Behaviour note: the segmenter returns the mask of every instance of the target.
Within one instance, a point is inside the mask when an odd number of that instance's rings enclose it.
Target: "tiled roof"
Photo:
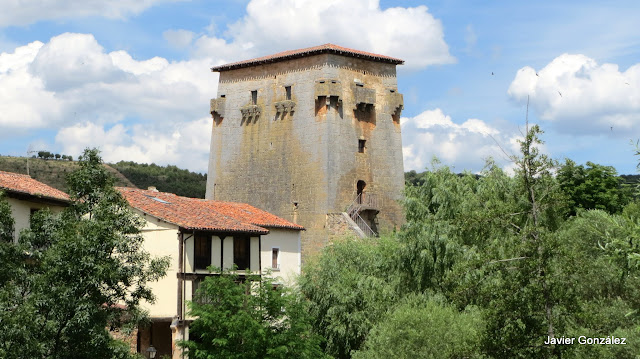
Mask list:
[[[270,232],[265,228],[285,228],[302,230],[304,228],[267,212],[246,204],[214,201],[184,197],[169,193],[131,188],[117,187],[132,207],[167,222],[175,224],[185,229],[264,234]]]
[[[405,62],[400,59],[382,55],[351,49],[328,43],[323,45],[295,50],[290,50],[274,54],[253,59],[246,60],[218,66],[211,68],[212,72],[218,72],[257,65],[262,64],[282,61],[290,59],[325,53],[335,54],[382,62],[390,63],[398,65]]]
[[[36,180],[27,175],[20,174],[2,171],[0,171],[0,190],[3,190],[7,192],[27,195],[44,199],[66,202],[70,201],[68,194]]]

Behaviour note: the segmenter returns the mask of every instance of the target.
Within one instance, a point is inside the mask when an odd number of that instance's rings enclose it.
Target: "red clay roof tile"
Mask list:
[[[329,53],[341,55],[394,64],[403,64],[404,60],[387,56],[367,52],[343,47],[328,43],[323,45],[301,49],[284,51],[279,53],[261,57],[222,65],[211,68],[212,72],[218,72],[253,66],[259,64],[283,61],[288,59],[320,54],[325,53]]]
[[[265,234],[269,232],[266,228],[283,228],[303,230],[304,228],[269,213],[246,204],[238,203],[214,201],[184,197],[169,193],[131,188],[117,187],[131,206],[143,212],[186,229],[193,229],[217,231]]]
[[[36,197],[41,198],[65,202],[69,202],[70,200],[68,194],[36,180],[27,175],[20,174],[2,171],[0,171],[0,190],[21,194],[24,194]]]

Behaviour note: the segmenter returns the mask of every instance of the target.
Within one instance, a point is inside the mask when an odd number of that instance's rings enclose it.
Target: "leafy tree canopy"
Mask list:
[[[148,283],[164,275],[168,266],[168,258],[152,258],[142,247],[143,239],[139,232],[143,222],[129,210],[126,202],[112,186],[112,180],[102,165],[97,150],[86,150],[80,162],[81,169],[69,176],[72,205],[58,216],[47,210],[38,211],[32,218],[31,229],[22,232],[17,243],[3,243],[2,254],[7,260],[2,263],[7,275],[0,276],[0,358],[124,358],[129,356],[123,345],[111,338],[108,329],[119,330],[135,324],[140,315],[139,305],[141,300],[154,301]],[[4,204],[0,204],[0,217],[4,216]],[[7,223],[3,218],[0,223]]]
[[[561,188],[568,198],[569,211],[568,215],[575,215],[579,209],[601,209],[611,213],[619,213],[626,204],[630,202],[631,198],[631,188],[623,183],[623,179],[617,176],[616,170],[610,166],[604,166],[589,162],[586,163],[586,167],[582,165],[578,165],[570,159],[566,159],[563,165],[558,168],[557,178]]]
[[[196,294],[194,301],[189,303],[190,315],[198,318],[190,325],[189,340],[180,343],[181,347],[188,348],[190,358],[224,359],[297,358],[325,358],[320,348],[320,337],[311,332],[311,320],[306,307],[306,302],[292,290],[276,285],[271,277],[247,276],[241,279],[238,275],[224,272],[220,275],[207,277],[201,284]]]

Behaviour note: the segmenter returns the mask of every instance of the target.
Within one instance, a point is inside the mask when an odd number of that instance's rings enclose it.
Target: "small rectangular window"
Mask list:
[[[272,266],[271,264],[272,269],[278,269],[280,268],[279,253],[279,248],[272,248]]]
[[[226,96],[227,95],[223,94],[219,96],[222,98],[225,98]]]
[[[39,211],[41,210],[37,208],[31,208],[30,210],[29,223],[31,228],[32,224],[32,219],[35,214]]]
[[[255,91],[251,91],[251,97],[252,105],[257,105],[257,90],[253,90]]]
[[[244,270],[249,268],[250,264],[250,237],[233,237],[233,253],[234,251],[233,258],[234,264],[238,270]]]
[[[359,87],[364,87],[364,84],[362,83],[356,83],[356,86]]]
[[[286,96],[286,100],[291,100],[291,86],[286,86],[285,88]]]
[[[194,265],[195,269],[205,269],[211,265],[211,237],[207,235],[201,234],[196,234],[194,240]]]
[[[359,153],[363,153],[365,152],[365,148],[366,140],[361,139],[359,140],[358,141],[358,151]]]

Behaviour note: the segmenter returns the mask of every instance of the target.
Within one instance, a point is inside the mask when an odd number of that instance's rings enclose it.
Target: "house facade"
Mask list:
[[[211,266],[228,270],[235,268],[241,273],[265,274],[268,270],[284,284],[292,283],[300,272],[301,252],[301,233],[305,228],[247,204],[189,198],[161,192],[154,189],[144,190],[129,188],[118,188],[133,210],[146,221],[142,231],[145,249],[154,256],[170,256],[170,267],[165,277],[150,285],[157,299],[153,304],[142,304],[149,312],[152,324],[148,327],[138,329],[136,349],[143,354],[151,345],[158,351],[158,356],[168,355],[174,358],[182,358],[182,352],[175,342],[188,339],[188,327],[192,318],[188,318],[186,302],[191,300],[201,281],[208,276],[220,274],[210,272],[207,268]]]
[[[358,234],[373,235],[399,227],[404,219],[400,201],[403,195],[404,185],[400,117],[403,106],[403,96],[397,91],[396,66],[404,62],[399,59],[330,44],[283,52],[267,56],[214,67],[212,71],[219,73],[217,97],[211,100],[210,109],[213,121],[206,199],[248,203],[304,226],[302,250],[304,257],[322,248],[332,235],[331,229],[345,227],[335,222],[347,219],[358,225]]]
[[[59,213],[70,204],[69,196],[65,193],[61,191],[36,180],[27,175],[8,172],[0,171],[0,191],[4,192],[7,200],[10,205],[13,218],[15,222],[14,231],[14,239],[17,240],[21,231],[30,227],[30,219],[32,214],[39,210],[46,208],[50,209],[54,213]]]

